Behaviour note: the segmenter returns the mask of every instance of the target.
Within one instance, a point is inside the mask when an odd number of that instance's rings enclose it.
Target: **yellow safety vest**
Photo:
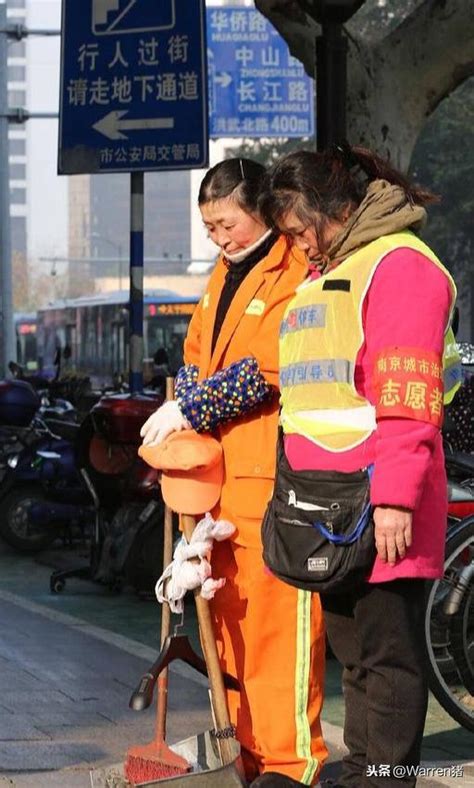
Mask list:
[[[386,255],[398,248],[407,247],[420,252],[434,263],[448,278],[452,292],[450,315],[446,328],[443,362],[444,403],[450,402],[460,384],[461,372],[460,361],[450,324],[456,296],[456,288],[452,277],[432,251],[409,230],[379,238],[348,258],[336,268],[319,279],[302,284],[286,309],[280,332],[280,362],[281,422],[284,432],[301,434],[326,449],[336,452],[345,451],[361,444],[376,428],[375,407],[357,392],[354,381],[355,361],[364,341],[362,318],[363,302],[377,268]]]

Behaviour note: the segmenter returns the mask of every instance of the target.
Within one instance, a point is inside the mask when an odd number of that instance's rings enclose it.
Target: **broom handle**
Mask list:
[[[202,646],[208,672],[212,702],[215,718],[215,723],[218,731],[230,731],[231,726],[223,678],[219,660],[209,604],[200,594],[199,588],[194,591],[196,608]],[[218,744],[224,766],[235,761],[235,750],[232,746],[231,738],[218,738]],[[181,522],[185,538],[189,543],[196,524],[194,517],[189,515],[181,515]]]
[[[159,675],[157,681],[157,706],[156,729],[156,739],[159,743],[165,738],[166,732],[167,701],[168,691],[168,667],[165,667]],[[163,570],[172,562],[173,539],[173,534],[172,511],[166,504],[164,510],[164,535],[163,558]],[[162,606],[161,629],[161,647],[163,647],[165,640],[169,636],[171,628],[171,612],[168,602],[163,602]],[[166,377],[166,401],[174,399],[174,377]]]

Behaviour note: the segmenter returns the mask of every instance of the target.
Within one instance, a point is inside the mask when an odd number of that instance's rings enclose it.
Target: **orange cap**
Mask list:
[[[197,433],[193,430],[185,430],[173,433],[161,443],[155,446],[142,445],[137,453],[151,466],[163,471],[161,482],[163,499],[172,510],[181,514],[201,514],[212,509],[219,499],[223,480],[223,463],[222,448],[219,442],[211,436]]]

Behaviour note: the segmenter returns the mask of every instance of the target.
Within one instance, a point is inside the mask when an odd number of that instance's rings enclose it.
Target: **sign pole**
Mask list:
[[[130,338],[130,361],[129,382],[131,394],[140,393],[143,389],[143,318],[144,308],[143,304],[144,258],[144,172],[131,172],[130,228],[130,312],[129,316]]]
[[[16,348],[13,319],[12,270],[11,247],[10,212],[9,163],[8,134],[7,48],[7,32],[0,32],[0,213],[0,331],[1,335],[0,356],[0,374],[3,378],[7,372],[7,365],[10,360],[16,361]],[[0,27],[5,31],[6,23],[6,2],[0,2]]]
[[[365,0],[319,0],[308,14],[322,26],[322,34],[316,38],[316,84],[317,110],[317,150],[322,151],[331,145],[345,140],[347,135],[346,120],[347,64],[348,41],[343,27],[363,4]]]
[[[346,84],[347,40],[343,33],[342,24],[323,21],[322,26],[322,34],[316,38],[316,94],[317,102],[316,117],[317,134],[316,132],[317,149],[321,152],[331,145],[346,140]]]
[[[86,4],[71,0],[62,0],[61,88],[58,169],[59,174],[131,172],[130,242],[129,361],[130,395],[143,391],[143,370],[144,192],[144,172],[200,169],[208,165],[208,111],[205,21],[205,0],[161,0],[157,2],[119,2],[115,0],[90,0]]]

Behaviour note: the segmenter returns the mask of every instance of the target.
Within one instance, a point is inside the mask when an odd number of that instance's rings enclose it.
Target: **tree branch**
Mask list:
[[[416,102],[419,111],[426,117],[433,112],[441,101],[468,77],[474,74],[474,4],[469,0],[423,0],[401,23],[378,44],[378,51],[381,57],[385,48],[389,49],[391,65],[406,75],[411,72],[411,80],[416,80],[418,94]]]
[[[417,138],[427,118],[442,100],[474,72],[473,40],[474,36],[474,3],[470,0],[421,0],[394,29],[374,41],[369,41],[361,32],[356,14],[345,29],[349,39],[347,114],[349,139],[375,148],[392,159],[396,165],[406,170]],[[256,0],[256,6],[271,21],[288,43],[292,54],[303,63],[308,74],[314,75],[314,44],[320,28],[303,9],[299,0]]]

